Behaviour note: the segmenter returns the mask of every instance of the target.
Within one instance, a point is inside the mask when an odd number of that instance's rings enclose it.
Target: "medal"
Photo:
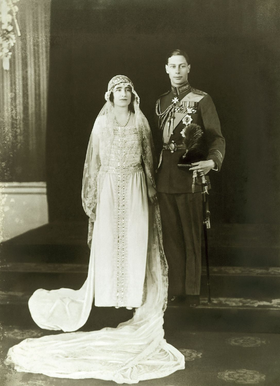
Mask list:
[[[190,101],[178,101],[180,100],[176,97],[172,99],[173,107],[175,111],[176,112],[184,114],[195,114],[197,111],[198,102]]]

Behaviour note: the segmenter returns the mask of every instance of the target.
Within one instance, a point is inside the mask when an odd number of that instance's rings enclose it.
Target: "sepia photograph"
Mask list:
[[[0,385],[7,386],[110,386],[120,384],[137,384],[145,386],[212,386],[245,385],[275,386],[280,385],[280,26],[280,1],[273,0],[0,0]]]

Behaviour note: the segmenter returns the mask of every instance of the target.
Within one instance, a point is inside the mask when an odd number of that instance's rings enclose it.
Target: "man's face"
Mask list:
[[[188,81],[188,75],[190,71],[190,66],[187,62],[184,56],[180,55],[173,55],[175,56],[171,56],[168,60],[168,64],[165,66],[166,70],[166,71],[169,76],[171,83],[174,87],[178,87],[182,85]]]

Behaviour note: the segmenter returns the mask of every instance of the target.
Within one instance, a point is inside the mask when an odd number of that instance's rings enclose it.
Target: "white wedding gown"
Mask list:
[[[107,124],[104,116],[97,118],[89,144],[85,167],[83,191],[83,202],[85,210],[94,222],[94,230],[90,226],[91,252],[87,279],[80,290],[62,289],[50,291],[39,289],[32,296],[29,301],[30,312],[35,322],[42,328],[68,332],[34,339],[27,339],[10,349],[5,362],[14,366],[17,371],[45,374],[52,377],[79,379],[94,378],[130,384],[149,379],[164,377],[184,367],[184,356],[164,340],[163,318],[167,297],[167,265],[162,245],[160,216],[158,204],[148,205],[146,179],[151,178],[151,152],[149,127],[144,117],[141,127],[134,125],[122,128]],[[131,307],[136,308],[133,318],[115,328],[107,328],[91,332],[69,332],[78,330],[87,320],[92,307],[93,298],[97,306]]]

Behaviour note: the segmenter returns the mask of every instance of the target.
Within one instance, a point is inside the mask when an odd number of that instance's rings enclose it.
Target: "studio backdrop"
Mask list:
[[[166,54],[173,48],[183,48],[189,53],[191,60],[190,84],[194,87],[209,93],[213,99],[219,115],[227,145],[226,155],[221,173],[211,172],[212,188],[210,195],[211,212],[213,221],[231,223],[279,223],[280,187],[279,167],[280,121],[280,46],[279,41],[280,5],[278,0],[172,0],[52,0],[51,4],[48,89],[46,139],[46,176],[50,221],[86,220],[81,204],[80,196],[83,167],[88,140],[94,121],[104,102],[104,95],[109,79],[116,74],[124,74],[131,78],[141,99],[141,107],[152,127],[154,123],[154,107],[157,98],[169,88],[169,80],[164,69]]]

